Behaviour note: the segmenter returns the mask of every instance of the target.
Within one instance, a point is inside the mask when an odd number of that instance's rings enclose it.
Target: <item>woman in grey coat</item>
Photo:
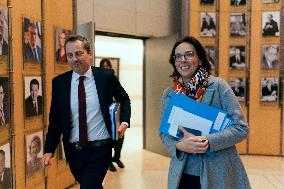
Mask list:
[[[210,76],[210,65],[207,58],[205,50],[198,40],[189,36],[175,43],[172,50],[170,58],[170,62],[173,67],[173,73],[171,76],[173,79],[173,85],[168,87],[164,92],[161,105],[161,116],[163,116],[170,98],[174,93],[182,93],[195,100],[226,111],[233,122],[232,126],[220,132],[203,136],[196,136],[188,132],[181,127],[180,129],[184,136],[181,140],[165,134],[160,134],[163,143],[171,156],[171,160],[168,178],[168,189],[228,189],[246,189],[251,188],[249,182],[246,172],[236,149],[235,145],[245,139],[248,133],[248,126],[236,97],[228,84],[221,78]]]

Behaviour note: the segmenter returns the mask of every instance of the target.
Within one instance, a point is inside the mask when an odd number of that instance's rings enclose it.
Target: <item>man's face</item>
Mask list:
[[[273,15],[269,14],[267,16],[268,21],[271,21],[272,20],[272,16]]]
[[[32,99],[35,101],[37,99],[39,90],[39,86],[36,84],[32,84],[31,87],[31,91],[30,91]]]
[[[5,94],[2,86],[0,84],[0,106],[4,105],[3,104],[3,102]]]
[[[2,174],[4,172],[5,168],[5,156],[2,154],[0,154],[0,174]]]
[[[235,88],[239,88],[240,86],[240,80],[238,79],[236,79],[234,85],[235,83]]]
[[[66,38],[65,33],[61,32],[58,36],[58,39],[59,47],[64,47],[65,39]]]
[[[240,55],[240,49],[237,48],[235,52],[237,54],[235,55]]]
[[[36,39],[37,33],[34,27],[30,26],[29,26],[28,30],[29,42],[32,47],[34,47],[36,44]]]
[[[92,54],[90,50],[89,54],[83,47],[83,42],[78,40],[74,42],[69,42],[66,44],[66,48],[67,60],[70,64],[74,72],[79,73],[77,74],[82,75],[86,73],[90,67],[91,66],[91,62]]]
[[[275,60],[277,60],[277,48],[271,47],[269,47],[265,53],[266,56],[265,56],[267,60],[271,62]]]
[[[110,65],[109,64],[105,62],[103,65],[103,68],[107,69],[111,69]]]

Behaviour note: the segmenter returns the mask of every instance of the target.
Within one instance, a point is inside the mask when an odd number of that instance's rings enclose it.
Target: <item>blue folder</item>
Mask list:
[[[111,122],[111,136],[112,140],[118,140],[118,133],[117,131],[120,124],[120,103],[116,102],[114,102],[109,106],[109,110]]]
[[[180,93],[181,94],[176,94],[172,95],[170,99],[160,125],[160,132],[165,134],[169,134],[177,138],[183,138],[183,133],[178,130],[174,133],[170,132],[172,127],[170,120],[175,118],[170,118],[170,116],[173,116],[173,109],[182,109],[183,113],[187,115],[191,115],[194,121],[194,117],[195,118],[203,120],[207,123],[207,127],[210,127],[206,134],[202,134],[203,129],[201,125],[192,125],[195,123],[189,123],[185,125],[178,125],[183,127],[191,133],[195,135],[205,135],[218,132],[222,130],[231,126],[232,120],[228,116],[226,112],[222,110],[215,107],[210,106],[201,102],[198,102],[190,98],[185,95]]]

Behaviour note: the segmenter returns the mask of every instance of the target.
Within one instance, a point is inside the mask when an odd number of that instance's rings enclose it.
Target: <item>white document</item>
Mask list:
[[[198,130],[201,132],[201,135],[208,135],[212,126],[213,122],[209,120],[193,114],[185,111],[183,109],[176,106],[173,106],[168,121],[169,124],[170,122],[170,126],[168,131],[170,135],[177,137],[178,127],[179,126],[186,127],[191,129]]]
[[[213,126],[212,129],[219,131],[220,130],[222,125],[223,125],[224,120],[226,116],[226,114],[221,112],[219,112],[217,116]]]

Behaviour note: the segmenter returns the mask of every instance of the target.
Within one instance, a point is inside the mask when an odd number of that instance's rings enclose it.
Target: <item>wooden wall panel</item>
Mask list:
[[[13,162],[13,166],[15,173],[14,179],[16,188],[45,188],[45,177],[44,170],[36,172],[36,173],[29,177],[25,176],[25,161],[26,156],[25,141],[25,135],[34,132],[47,129],[49,108],[51,99],[51,81],[53,77],[60,73],[55,73],[55,27],[64,28],[72,30],[73,26],[72,1],[68,0],[64,0],[60,1],[56,0],[11,0],[12,34],[12,39],[13,75],[13,88],[14,92],[13,96],[14,100],[14,132],[15,136],[14,138],[15,145],[11,147],[15,149],[15,161]],[[33,20],[40,21],[42,25],[43,43],[43,49],[45,56],[42,68],[29,69],[24,68],[22,42],[23,16]],[[36,124],[35,127],[26,127],[27,122],[24,116],[24,84],[23,77],[33,75],[42,76],[44,91],[43,96],[45,100],[44,115],[28,121]],[[57,162],[57,154],[56,154],[52,161],[52,165],[48,170],[47,188],[55,188],[61,189],[71,185],[75,182],[66,163]],[[64,71],[69,69],[68,64]]]
[[[277,155],[280,155],[281,141],[281,132],[280,132],[282,123],[280,123],[281,117],[281,107],[278,102],[270,103],[264,103],[260,101],[260,94],[261,90],[260,81],[261,77],[273,77],[280,78],[279,70],[262,70],[261,67],[262,45],[269,44],[280,44],[280,37],[262,37],[262,12],[269,11],[280,11],[281,7],[281,3],[269,4],[263,4],[262,1],[257,0],[247,1],[247,5],[243,6],[231,6],[229,1],[214,0],[216,2],[212,5],[200,5],[200,1],[194,1],[190,2],[189,30],[189,34],[196,37],[201,41],[203,45],[216,45],[219,52],[217,61],[218,63],[218,75],[228,81],[230,77],[235,77],[250,78],[249,83],[249,89],[250,95],[248,99],[250,103],[240,102],[244,113],[249,123],[250,130],[248,139],[237,145],[238,151],[243,154]],[[216,12],[217,32],[216,37],[200,37],[200,12]],[[232,70],[229,66],[229,54],[230,46],[237,46],[242,45],[246,47],[246,69],[242,70]],[[242,37],[230,37],[230,13],[245,13],[247,22],[248,23],[246,36]],[[282,151],[284,149],[282,145]]]

